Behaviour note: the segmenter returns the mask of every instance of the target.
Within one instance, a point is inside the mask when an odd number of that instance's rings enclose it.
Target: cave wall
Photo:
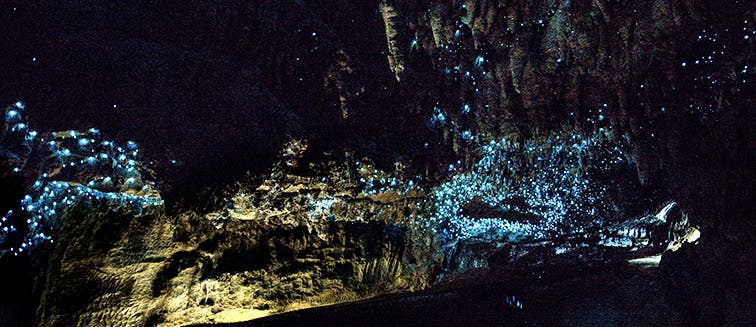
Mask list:
[[[423,184],[436,185],[448,177],[448,163],[475,163],[479,158],[478,145],[505,138],[514,140],[541,139],[548,135],[608,131],[626,152],[645,191],[660,199],[674,199],[702,233],[700,245],[666,255],[663,261],[670,287],[695,299],[693,308],[712,308],[696,317],[716,322],[730,307],[714,305],[722,297],[734,299],[728,306],[746,303],[742,290],[753,258],[753,137],[750,84],[752,75],[754,8],[746,1],[663,0],[624,2],[602,0],[482,1],[374,1],[358,4],[347,1],[313,1],[153,2],[108,3],[35,1],[2,4],[0,40],[7,47],[0,59],[0,102],[27,102],[31,121],[42,131],[97,128],[119,140],[134,139],[140,143],[168,206],[215,212],[225,205],[227,195],[213,186],[245,182],[243,172],[266,173],[289,139],[306,139],[311,146],[296,175],[315,174],[307,162],[368,156],[382,169],[403,161],[408,176],[420,176]],[[164,252],[161,259],[194,269]],[[201,256],[187,249],[190,261]],[[682,273],[690,267],[697,267],[694,275]],[[730,277],[740,283],[720,285]],[[41,316],[55,322],[55,312]],[[10,179],[8,185],[23,185]]]
[[[197,193],[206,187],[231,182],[248,170],[259,172],[268,168],[287,137],[307,138],[324,152],[336,144],[362,148],[373,153],[388,152],[397,144],[396,133],[384,127],[400,120],[383,112],[402,112],[393,97],[395,87],[382,54],[382,22],[371,4],[357,5],[349,2],[253,1],[176,3],[145,1],[127,3],[31,1],[22,3],[10,2],[3,5],[2,43],[8,52],[0,59],[3,101],[11,103],[20,100],[31,105],[30,120],[42,131],[97,128],[119,141],[134,140],[141,144],[160,176],[164,197],[173,204],[198,202]],[[392,142],[379,142],[386,134],[395,135]],[[342,117],[352,117],[352,123],[346,123]]]
[[[623,2],[599,1],[448,1],[426,2],[384,1],[396,13],[386,25],[389,44],[403,50],[388,60],[401,70],[396,73],[403,92],[432,98],[433,113],[428,98],[410,100],[408,106],[437,119],[439,110],[446,116],[446,124],[441,126],[444,143],[451,144],[454,154],[465,156],[465,132],[470,131],[485,141],[495,135],[529,138],[563,128],[581,131],[610,129],[619,143],[628,145],[628,158],[635,164],[639,181],[659,196],[677,200],[703,234],[701,243],[680,253],[668,252],[662,262],[674,290],[696,300],[677,303],[686,310],[689,323],[738,321],[740,301],[750,297],[732,284],[722,284],[721,280],[738,280],[737,285],[753,284],[742,277],[752,263],[754,236],[752,171],[754,134],[750,86],[752,75],[754,16],[752,5],[739,1],[720,3],[701,1],[646,1]],[[692,268],[695,274],[680,272]]]
[[[735,216],[745,218],[752,207],[750,203],[752,188],[745,185],[752,175],[746,164],[752,160],[750,97],[747,86],[753,70],[748,65],[752,57],[753,10],[746,2],[734,1],[724,4],[701,1],[639,1],[628,3],[605,1],[488,1],[438,2],[384,1],[383,6],[391,6],[396,16],[386,23],[389,44],[395,44],[398,51],[389,51],[389,61],[402,68],[400,84],[404,92],[432,98],[449,118],[450,142],[462,143],[462,131],[467,130],[482,137],[511,133],[528,137],[567,126],[582,131],[600,128],[613,129],[621,143],[628,143],[641,181],[665,190],[704,220]],[[431,108],[419,98],[408,105],[429,115]],[[715,201],[710,194],[715,188],[724,196]]]
[[[673,192],[675,198],[692,206],[707,202],[707,190],[716,189],[737,206],[716,201],[696,208],[704,217],[733,208],[748,210],[751,188],[737,182],[749,180],[749,168],[738,164],[750,160],[752,145],[739,136],[752,136],[747,88],[753,45],[747,37],[753,30],[753,11],[747,2],[671,1],[620,3],[609,1],[386,1],[357,4],[340,1],[185,3],[55,3],[44,1],[9,3],[3,17],[3,43],[10,45],[4,60],[2,94],[11,102],[22,98],[33,105],[31,120],[42,130],[84,129],[95,126],[118,139],[132,138],[141,143],[164,183],[162,190],[169,203],[197,201],[192,194],[221,180],[232,181],[246,170],[263,171],[287,136],[307,138],[320,151],[352,149],[386,167],[398,160],[415,161],[417,170],[438,170],[432,162],[452,160],[470,150],[461,135],[466,131],[482,140],[508,135],[529,137],[565,127],[585,131],[600,127],[611,128],[622,142],[632,144],[631,154],[643,181]],[[443,127],[428,126],[436,108],[447,120]]]

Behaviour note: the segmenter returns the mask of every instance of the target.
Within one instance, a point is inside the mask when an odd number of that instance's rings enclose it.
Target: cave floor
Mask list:
[[[563,326],[680,325],[679,315],[669,303],[659,282],[658,269],[624,265],[610,265],[602,267],[581,267],[577,269],[554,267],[540,273],[523,271],[484,271],[474,272],[463,279],[443,283],[431,290],[422,292],[391,295],[354,302],[311,308],[264,317],[246,322],[198,326],[311,326],[315,325],[346,326],[531,326],[558,325]]]

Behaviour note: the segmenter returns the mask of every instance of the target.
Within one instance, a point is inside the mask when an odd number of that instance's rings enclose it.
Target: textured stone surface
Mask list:
[[[0,58],[0,102],[28,102],[31,121],[42,131],[101,129],[121,142],[134,137],[144,148],[144,163],[150,163],[169,211],[135,216],[112,207],[75,206],[59,227],[59,240],[38,258],[2,258],[4,266],[21,268],[2,272],[20,283],[3,298],[3,315],[14,312],[14,300],[23,298],[30,308],[22,313],[42,325],[96,325],[104,320],[130,325],[225,321],[372,295],[417,289],[483,269],[507,271],[509,266],[523,267],[524,274],[541,270],[548,261],[587,262],[589,272],[596,261],[622,262],[634,254],[596,242],[626,242],[629,236],[648,242],[647,231],[613,221],[651,215],[667,199],[678,202],[676,217],[686,216],[700,231],[701,239],[662,256],[659,285],[669,302],[659,300],[632,280],[620,291],[650,299],[650,306],[630,305],[658,317],[672,306],[669,324],[716,324],[752,320],[753,248],[753,132],[750,85],[753,74],[754,11],[747,1],[656,0],[652,1],[387,1],[359,3],[346,1],[202,2],[170,4],[158,2],[112,3],[33,1],[0,10],[0,43],[11,45]],[[574,233],[525,244],[518,237],[450,239],[441,232],[447,229],[427,195],[457,176],[476,173],[474,165],[487,157],[481,150],[492,141],[546,144],[549,137],[605,132],[622,151],[626,165],[601,178],[618,181],[606,194],[623,214],[601,220]],[[485,192],[447,208],[477,218],[504,218],[526,222],[538,221],[544,210],[516,197],[499,199]],[[7,123],[3,132],[2,210],[14,209],[36,177],[8,173],[21,164],[23,148],[10,149]],[[574,314],[597,303],[620,309],[609,294],[562,307],[564,324],[584,322]],[[497,177],[537,178],[538,156],[521,156],[525,173],[490,174]],[[477,185],[506,185],[483,179]]]
[[[317,176],[292,175],[297,166],[290,161],[300,155],[290,147],[283,151],[282,160],[261,184],[242,184],[223,210],[202,214],[190,212],[168,216],[161,209],[136,212],[108,203],[98,206],[80,201],[66,210],[53,234],[56,242],[33,251],[45,259],[38,266],[36,295],[39,300],[34,322],[42,326],[95,325],[104,322],[126,326],[146,325],[177,326],[197,323],[234,322],[315,306],[346,302],[381,295],[427,290],[432,286],[462,283],[486,270],[494,272],[482,280],[507,280],[497,275],[510,276],[512,284],[519,284],[516,277],[525,274],[576,265],[572,278],[577,278],[592,265],[620,265],[629,257],[656,253],[664,247],[668,238],[668,217],[651,216],[593,228],[554,239],[538,239],[528,236],[516,241],[493,237],[461,237],[452,242],[435,224],[445,223],[422,217],[435,205],[427,199],[424,190],[391,173],[378,170],[369,163],[352,163],[353,169],[328,165],[315,169]]]

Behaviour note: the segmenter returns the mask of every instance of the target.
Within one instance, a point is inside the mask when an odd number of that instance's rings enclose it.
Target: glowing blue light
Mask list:
[[[48,229],[53,227],[43,222],[47,220],[63,218],[67,213],[71,205],[83,200],[86,205],[94,205],[96,201],[113,201],[114,207],[127,203],[132,206],[133,214],[140,215],[144,213],[142,206],[163,206],[163,201],[158,198],[132,195],[118,192],[105,193],[91,188],[99,184],[111,186],[115,182],[109,177],[87,181],[62,182],[53,180],[47,183],[48,173],[43,173],[34,183],[30,194],[24,195],[18,206],[23,209],[22,214],[23,220],[18,220],[19,224],[25,220],[28,228],[26,235],[22,235],[20,248],[13,248],[11,252],[15,255],[27,254],[46,241],[53,242],[52,238],[48,236]],[[87,134],[71,131],[61,133],[50,133],[50,139],[43,139],[39,142],[50,146],[44,149],[50,154],[56,156],[64,168],[96,164],[99,158],[108,159],[112,154],[112,143],[103,140],[101,144],[111,146],[99,154],[93,150],[88,154],[81,155],[82,149],[73,150],[62,147],[60,143],[65,143],[69,137],[76,138],[78,146],[89,146],[101,141],[89,137],[100,132],[93,128]],[[136,143],[130,141],[127,146],[134,149],[120,155],[121,162],[112,162],[118,183],[132,187],[138,183],[147,193],[151,188],[141,182],[141,176],[133,166],[139,164],[134,160],[127,160],[131,154],[137,155]],[[24,123],[16,123],[21,115],[18,110],[7,109],[5,118],[13,118],[17,120],[5,123],[18,128],[28,128]],[[3,233],[12,233],[17,232],[13,226],[0,226]],[[39,134],[35,131],[28,131],[24,137],[29,141]],[[126,162],[133,167],[126,167]],[[86,136],[79,139],[80,134]],[[18,167],[13,171],[21,171]],[[0,235],[1,239],[7,235]]]
[[[25,105],[21,102],[19,101],[15,103],[15,106],[20,109],[24,109],[25,107]]]
[[[477,67],[480,67],[485,61],[484,57],[481,55],[480,55],[475,59],[475,63]]]
[[[469,105],[467,104],[465,104],[462,109],[462,113],[465,114],[469,113],[471,109]]]
[[[433,114],[429,122],[433,125],[444,125],[446,118],[443,112],[437,107],[435,107],[434,110]]]
[[[19,116],[19,112],[15,110],[9,110],[6,114],[6,120],[10,120],[14,118]]]

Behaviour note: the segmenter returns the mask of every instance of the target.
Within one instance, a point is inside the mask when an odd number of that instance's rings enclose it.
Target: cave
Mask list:
[[[584,326],[589,325],[756,326],[756,247],[753,90],[756,7],[752,1],[666,0],[499,0],[89,1],[11,0],[0,3],[0,107],[4,125],[0,140],[0,326]]]

